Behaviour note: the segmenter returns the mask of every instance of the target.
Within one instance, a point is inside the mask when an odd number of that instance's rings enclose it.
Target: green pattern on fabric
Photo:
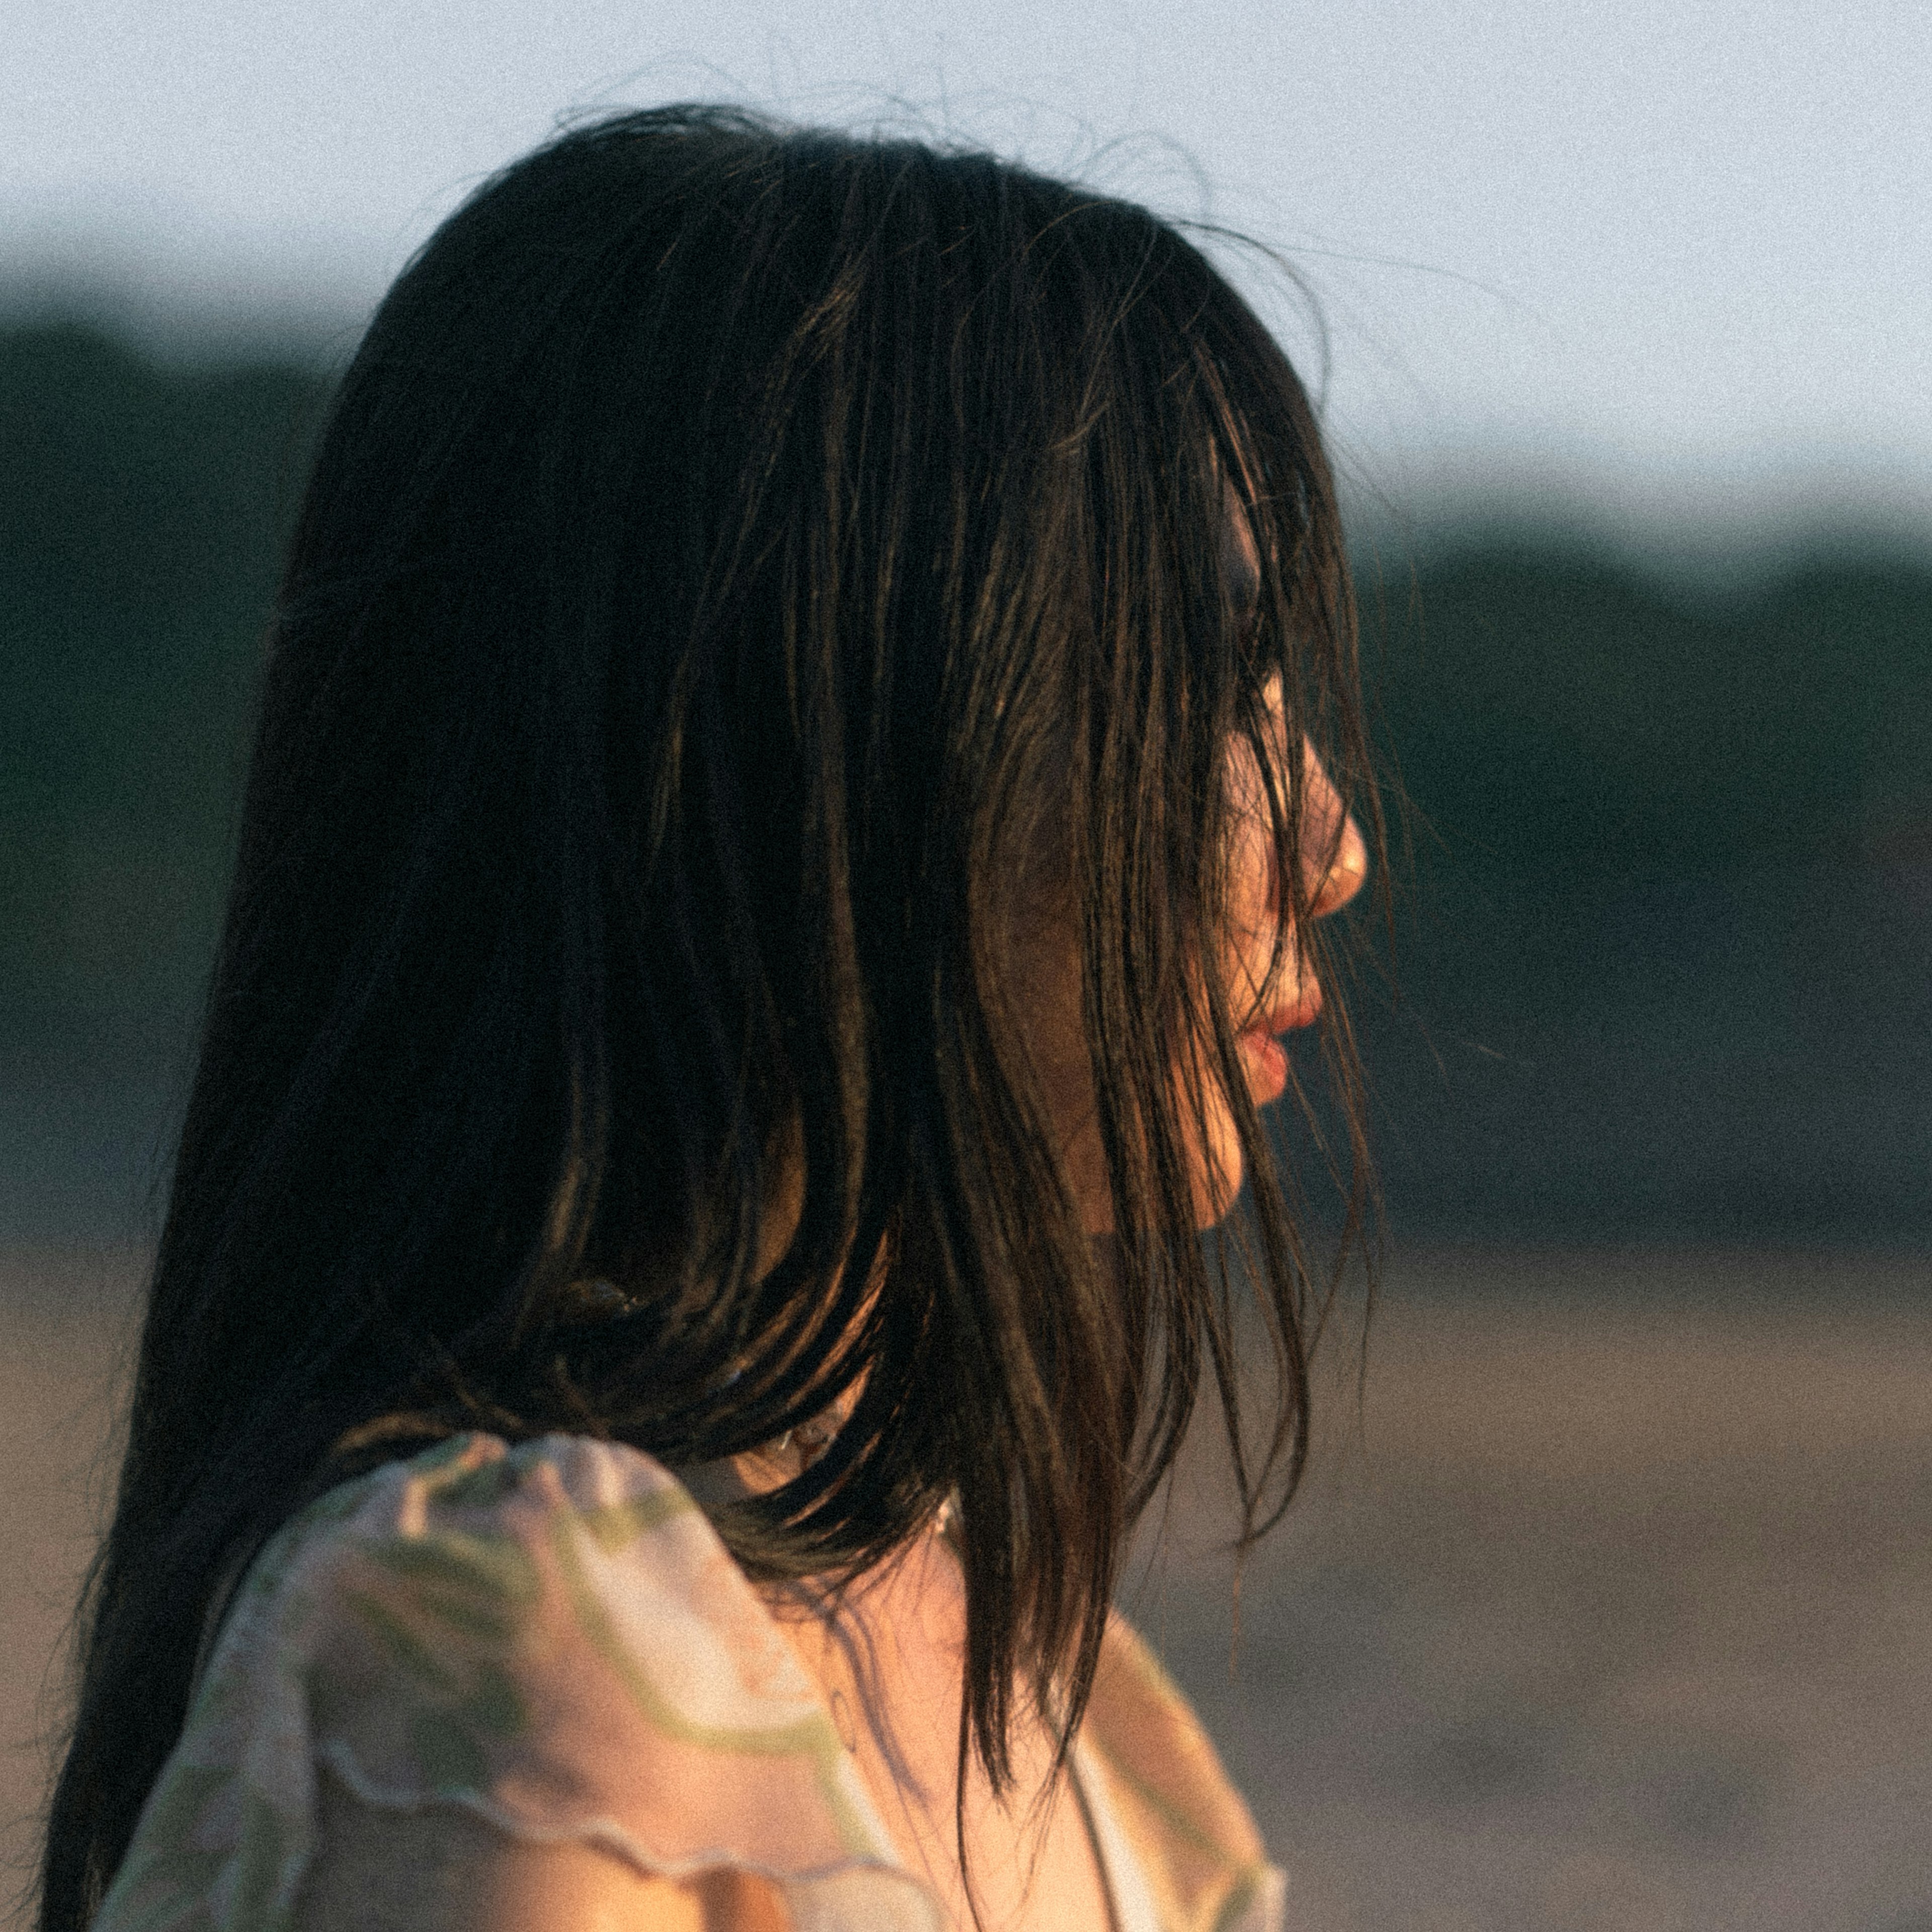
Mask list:
[[[1124,1765],[1118,1756],[1096,1739],[1089,1745],[1105,1764],[1109,1774],[1153,1811],[1174,1837],[1228,1870],[1240,1871],[1258,1880],[1259,1873],[1241,1863],[1159,1791]]]
[[[478,1636],[498,1640],[514,1635],[541,1595],[542,1582],[526,1551],[512,1538],[443,1530],[434,1534],[395,1538],[373,1552],[376,1559],[424,1604],[460,1629],[465,1618],[472,1620]]]
[[[662,1490],[619,1502],[574,1511],[574,1519],[605,1553],[614,1555],[665,1522],[698,1509],[694,1499],[681,1489]]]
[[[130,1856],[117,1874],[104,1901],[103,1916],[115,1907],[117,1925],[128,1932],[157,1932],[180,1919],[182,1900],[205,1895],[218,1879],[228,1856],[224,1851],[198,1850],[193,1843],[196,1828],[214,1794],[235,1780],[236,1772],[175,1762],[165,1771],[144,1816]],[[143,1901],[130,1913],[124,1901],[138,1898]]]
[[[854,1856],[877,1857],[881,1850],[838,1778],[844,1750],[828,1713],[819,1708],[786,1725],[741,1729],[700,1724],[688,1720],[660,1696],[649,1678],[614,1630],[574,1546],[578,1518],[574,1512],[560,1516],[551,1532],[561,1575],[564,1577],[580,1628],[651,1723],[668,1736],[712,1750],[747,1756],[806,1756],[846,1851]]]
[[[344,1593],[344,1606],[365,1631],[376,1640],[380,1648],[413,1684],[446,1699],[458,1696],[460,1688],[454,1672],[429,1647],[423,1635],[382,1602],[364,1593]]]
[[[459,1472],[448,1480],[434,1486],[439,1501],[447,1505],[466,1509],[484,1509],[495,1507],[514,1490],[530,1460],[513,1454]],[[466,1436],[453,1439],[457,1445],[452,1459],[466,1450],[475,1436]],[[440,1466],[434,1462],[416,1465],[424,1474],[434,1474]]]
[[[1240,1879],[1217,1916],[1214,1932],[1232,1932],[1256,1907],[1267,1874],[1264,1869],[1250,1868]]]
[[[485,1662],[477,1667],[472,1692],[459,1708],[460,1715],[476,1730],[501,1738],[511,1738],[522,1734],[527,1726],[527,1714],[522,1697],[508,1672],[497,1664]]]
[[[224,1932],[273,1932],[286,1922],[292,1896],[278,1906],[277,1895],[284,1882],[290,1847],[285,1820],[265,1799],[252,1791],[244,1790],[241,1839],[229,1866],[231,1889],[226,1911],[220,1921]]]
[[[480,1729],[500,1736],[514,1735],[524,1721],[522,1702],[500,1664],[475,1651],[502,1653],[513,1646],[541,1598],[542,1582],[527,1552],[509,1538],[445,1532],[430,1536],[392,1539],[366,1552],[368,1561],[395,1586],[402,1610],[393,1601],[364,1592],[344,1592],[344,1605],[406,1676],[444,1702],[453,1703]]]
[[[412,1714],[408,1726],[411,1746],[417,1762],[430,1785],[440,1794],[480,1793],[489,1788],[490,1764],[470,1729],[452,1712],[424,1709]]]

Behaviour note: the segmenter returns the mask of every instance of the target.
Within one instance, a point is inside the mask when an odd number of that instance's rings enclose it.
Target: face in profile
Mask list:
[[[1252,745],[1240,736],[1229,747],[1228,782],[1232,809],[1228,925],[1219,963],[1223,990],[1238,1028],[1238,1044],[1250,1096],[1258,1106],[1279,1099],[1288,1083],[1288,1065],[1281,1036],[1314,1023],[1322,1010],[1322,988],[1297,945],[1292,922],[1283,920],[1283,892],[1270,826],[1266,786]],[[1303,809],[1299,862],[1312,917],[1324,918],[1349,903],[1360,890],[1366,874],[1366,849],[1359,827],[1346,812],[1312,744],[1291,742],[1278,680],[1269,686],[1268,743],[1279,762],[1274,778],[1278,795],[1287,789],[1290,758],[1302,760]],[[1201,1078],[1207,1134],[1205,1144],[1195,1150],[1195,1184],[1201,1224],[1213,1225],[1231,1206],[1241,1180],[1241,1148],[1226,1093],[1210,1070]]]
[[[1282,1036],[1312,1024],[1322,1012],[1322,989],[1296,945],[1292,922],[1286,915],[1264,774],[1247,738],[1232,736],[1226,755],[1230,849],[1226,855],[1228,920],[1219,940],[1206,945],[1202,970],[1214,972],[1237,1029],[1240,1061],[1252,1102],[1263,1106],[1281,1097],[1288,1076]],[[1084,1034],[1076,924],[1063,896],[1023,922],[1013,946],[1016,1018],[1043,1095],[1067,1180],[1085,1229],[1096,1235],[1113,1231],[1113,1206]],[[1292,744],[1278,679],[1267,691],[1269,727],[1264,740],[1276,762],[1272,776],[1276,796],[1287,795],[1292,756],[1302,760],[1301,862],[1304,890],[1313,917],[1324,917],[1345,906],[1359,892],[1367,873],[1366,843],[1307,741]],[[1228,1212],[1240,1188],[1244,1160],[1233,1108],[1216,1070],[1205,1064],[1172,1070],[1177,1110],[1186,1135],[1198,1226],[1211,1227]],[[1199,1124],[1190,1096],[1199,1090]]]
[[[1279,867],[1269,804],[1270,778],[1277,799],[1288,795],[1293,760],[1301,760],[1300,884],[1309,917],[1322,919],[1348,904],[1358,893],[1366,874],[1366,848],[1358,826],[1346,812],[1311,742],[1289,731],[1280,677],[1268,684],[1263,745],[1274,769],[1264,776],[1252,743],[1244,735],[1230,740],[1225,780],[1229,807],[1227,929],[1208,956],[1236,1027],[1240,1064],[1251,1100],[1258,1107],[1280,1098],[1289,1075],[1282,1036],[1313,1024],[1322,1012],[1322,988],[1300,953]],[[1227,1093],[1211,1067],[1198,1072],[1205,1138],[1190,1148],[1198,1225],[1211,1226],[1228,1212],[1240,1188],[1243,1154]],[[1260,590],[1258,557],[1252,529],[1230,490],[1226,552],[1238,600],[1252,610]]]

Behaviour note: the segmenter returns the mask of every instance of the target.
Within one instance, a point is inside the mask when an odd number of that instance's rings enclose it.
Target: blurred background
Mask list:
[[[82,0],[61,9],[7,4],[0,60],[0,1856],[25,1860],[63,1701],[62,1624],[112,1484],[112,1425],[221,902],[263,621],[310,438],[367,313],[413,249],[472,186],[574,112],[700,97],[982,143],[1266,244],[1211,242],[1318,390],[1348,499],[1379,731],[1409,803],[1394,934],[1356,988],[1388,1215],[1388,1262],[1363,1363],[1359,1294],[1329,1337],[1323,1425],[1307,1494],[1244,1581],[1234,1646],[1228,1568],[1202,1530],[1150,1554],[1129,1595],[1213,1724],[1292,1879],[1292,1920],[1306,1928],[1932,1928],[1932,40],[1916,10],[1888,4],[1300,0],[666,4]]]

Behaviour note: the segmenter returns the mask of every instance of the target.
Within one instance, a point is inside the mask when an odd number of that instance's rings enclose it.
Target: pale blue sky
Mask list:
[[[898,112],[1191,215],[1205,212],[1285,248],[1318,292],[1329,326],[1328,419],[1346,461],[1396,496],[1433,477],[1585,491],[1642,520],[1754,516],[1784,496],[1921,515],[1932,502],[1932,23],[1924,0],[0,0],[0,294],[71,272],[114,287],[160,328],[200,315],[327,316],[346,337],[414,247],[475,180],[542,137],[560,112],[602,104],[725,97],[848,123]],[[1312,375],[1322,359],[1292,320],[1283,332]]]

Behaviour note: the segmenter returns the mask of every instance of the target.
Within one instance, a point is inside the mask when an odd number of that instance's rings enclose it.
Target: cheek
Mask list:
[[[1081,1224],[1090,1235],[1115,1232],[1112,1198],[1085,1036],[1077,947],[1072,920],[1042,908],[1023,923],[1010,945],[1006,993],[1011,1013]],[[1224,1219],[1238,1192],[1243,1174],[1243,1155],[1231,1108],[1216,1073],[1203,1064],[1190,1080],[1185,1065],[1176,1065],[1170,1077],[1171,1105],[1192,1195],[1196,1226],[1204,1231]],[[1227,997],[1237,1010],[1261,991],[1246,979],[1250,950],[1237,946],[1226,960]],[[1256,916],[1260,930],[1258,976],[1265,976],[1274,922],[1263,884]],[[1258,856],[1268,850],[1264,838],[1255,842]],[[1198,1119],[1190,1088],[1199,1093]]]
[[[1292,933],[1284,924],[1284,908],[1271,822],[1252,755],[1240,747],[1230,784],[1234,804],[1228,851],[1226,937],[1222,953],[1223,986],[1238,1024],[1245,1010],[1258,1004],[1269,991],[1271,969],[1276,978],[1294,974],[1296,958]]]

